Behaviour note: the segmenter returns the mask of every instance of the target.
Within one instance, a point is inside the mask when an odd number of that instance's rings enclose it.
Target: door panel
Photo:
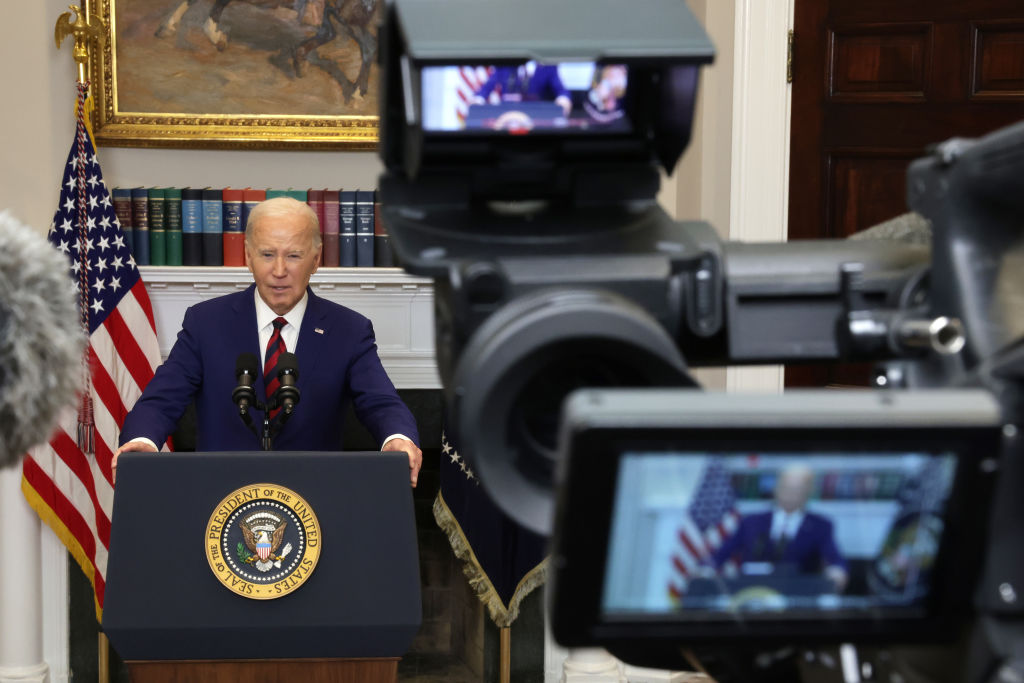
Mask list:
[[[830,30],[828,45],[829,49],[828,98],[830,102],[916,102],[925,100],[926,66],[931,60],[930,24],[922,23],[910,24],[881,24],[834,28]]]
[[[1024,21],[972,21],[972,39],[973,49],[971,70],[972,100],[991,99],[1018,101],[1024,96]]]

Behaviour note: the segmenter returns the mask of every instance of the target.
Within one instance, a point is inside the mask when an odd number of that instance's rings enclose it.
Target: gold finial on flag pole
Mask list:
[[[70,12],[65,12],[58,18],[55,28],[55,40],[58,50],[67,36],[74,36],[73,57],[78,66],[78,80],[82,83],[87,83],[87,64],[89,59],[90,41],[96,40],[101,46],[105,40],[105,24],[97,17],[90,15],[90,0],[82,0],[82,6],[69,5]],[[72,22],[72,14],[75,18]]]

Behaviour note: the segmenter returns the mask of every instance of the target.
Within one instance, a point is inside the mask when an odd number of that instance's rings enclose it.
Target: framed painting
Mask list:
[[[378,140],[377,36],[384,0],[94,0],[94,11],[106,24],[106,41],[91,55],[90,74],[94,81],[94,131],[99,143],[112,146],[276,149],[374,149]]]

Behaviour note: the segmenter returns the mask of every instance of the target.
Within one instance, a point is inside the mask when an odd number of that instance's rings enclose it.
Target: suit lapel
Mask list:
[[[298,340],[296,356],[299,360],[300,382],[305,378],[315,376],[319,359],[329,352],[327,341],[327,337],[329,333],[327,317],[327,308],[323,300],[308,290],[308,299],[307,308],[301,326]]]
[[[239,336],[239,353],[247,351],[255,354],[258,364],[261,357],[262,351],[260,347],[255,306],[255,283],[242,292],[239,292],[232,304],[232,310],[235,317],[235,330],[245,330]],[[260,401],[265,397],[265,383],[263,377],[262,367],[260,367],[254,388]]]

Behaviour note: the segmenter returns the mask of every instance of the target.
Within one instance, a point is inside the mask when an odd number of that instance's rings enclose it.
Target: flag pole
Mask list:
[[[109,683],[110,679],[110,671],[109,642],[105,634],[102,631],[98,633],[98,668],[97,675],[98,683]]]
[[[499,656],[500,662],[499,669],[500,683],[510,683],[511,678],[510,673],[510,626],[500,628],[500,635]]]
[[[55,29],[55,40],[57,50],[68,36],[74,37],[72,56],[78,67],[76,117],[86,117],[86,99],[90,82],[88,78],[88,64],[93,39],[103,45],[105,26],[99,18],[91,16],[90,0],[80,0],[80,7],[69,5],[70,12],[63,13],[58,19]],[[94,453],[94,441],[88,358],[87,353],[83,358],[83,369],[86,381],[82,396],[79,424],[79,445],[85,453]],[[102,631],[98,633],[97,646],[98,683],[109,683],[110,678],[109,655],[109,644],[106,636]],[[83,247],[78,249],[83,265],[80,279],[84,290],[80,295],[84,298],[80,303],[86,335],[88,335],[88,289],[85,284],[87,280],[87,250]],[[85,160],[81,140],[79,140],[79,190],[80,204],[79,229],[85,233],[84,180]],[[81,245],[86,241],[83,233]],[[72,12],[76,16],[72,22]]]
[[[80,309],[84,334],[88,337],[90,332],[89,319],[88,252],[86,193],[86,169],[85,142],[82,138],[87,134],[86,106],[88,87],[87,66],[90,56],[89,51],[94,40],[102,45],[105,27],[101,20],[90,15],[90,0],[81,0],[81,6],[69,5],[70,12],[63,13],[58,19],[55,28],[55,40],[58,50],[67,36],[74,36],[72,55],[78,67],[76,111],[77,125],[77,178],[78,184],[77,201],[78,207],[77,225],[80,236],[77,247],[80,264],[78,273]],[[77,436],[77,444],[86,455],[91,456],[95,454],[95,426],[88,350],[83,354],[82,367],[84,384],[80,399]],[[75,21],[71,20],[71,13],[75,13]]]

